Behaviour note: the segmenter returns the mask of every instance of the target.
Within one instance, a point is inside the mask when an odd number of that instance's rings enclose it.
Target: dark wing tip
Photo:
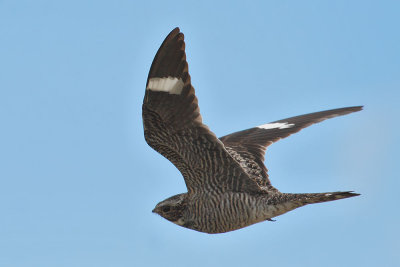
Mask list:
[[[175,27],[167,36],[164,41],[164,43],[169,40],[173,38],[180,33],[183,34],[180,32],[180,28],[179,27]]]
[[[365,106],[351,106],[353,107],[348,107],[337,109],[337,115],[341,116],[342,115],[346,115],[351,113],[356,112],[363,110],[363,107]]]
[[[363,110],[364,106],[354,106],[346,108],[350,110],[353,112],[355,112]]]
[[[182,78],[185,83],[186,77],[183,77],[184,73],[188,73],[188,69],[186,59],[185,48],[184,35],[180,31],[179,27],[176,27],[167,35],[162,43],[155,56],[150,69],[148,77],[147,84],[150,78],[159,77],[159,78],[166,77],[178,77]]]
[[[346,115],[355,112],[362,111],[364,106],[352,106],[350,107],[339,108],[337,109],[329,110],[325,111],[328,112],[339,116]],[[320,113],[323,113],[324,111],[323,112]],[[328,116],[327,118],[329,118]]]
[[[180,28],[179,27],[175,27],[170,33],[171,34],[172,33],[176,33],[180,32]]]
[[[351,106],[353,107],[348,107],[332,109],[318,112],[310,113],[302,115],[275,121],[272,123],[279,123],[283,122],[292,123],[299,125],[300,124],[304,124],[297,130],[300,130],[309,126],[312,124],[318,123],[328,119],[353,113],[353,112],[357,112],[362,110],[364,106]],[[295,131],[291,133],[294,133],[299,131]],[[297,128],[292,128],[295,129]]]
[[[160,50],[164,47],[170,45],[169,43],[175,43],[180,41],[181,39],[182,41],[184,40],[184,36],[182,32],[181,33],[179,27],[177,27],[173,29],[165,38],[159,49]]]

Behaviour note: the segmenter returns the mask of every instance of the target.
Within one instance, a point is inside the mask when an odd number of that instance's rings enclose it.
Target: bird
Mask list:
[[[148,145],[165,157],[182,173],[188,192],[175,195],[158,203],[152,211],[169,221],[183,227],[210,234],[224,233],[236,230],[264,221],[274,221],[273,218],[305,205],[354,197],[361,195],[352,191],[344,191],[320,193],[283,193],[271,185],[267,169],[264,164],[264,156],[268,146],[315,123],[362,110],[363,106],[357,106],[334,109],[307,114],[276,121],[223,136],[219,138],[202,122],[197,98],[191,82],[186,57],[184,35],[177,26],[168,34],[158,50],[151,65],[148,75],[142,109],[144,136]]]

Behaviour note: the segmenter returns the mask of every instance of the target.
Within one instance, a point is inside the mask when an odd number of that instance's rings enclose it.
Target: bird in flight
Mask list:
[[[186,59],[184,36],[178,28],[174,28],[165,39],[154,58],[148,76],[142,110],[145,139],[150,146],[173,163],[182,174],[188,191],[171,197],[157,204],[153,212],[178,225],[204,233],[222,233],[236,230],[263,221],[271,221],[275,217],[302,206],[352,197],[360,195],[351,191],[318,193],[282,193],[271,185],[264,162],[265,149],[273,143],[315,123],[331,118],[362,110],[362,106],[348,107],[312,113],[280,120],[230,134],[219,138],[203,123],[194,89],[191,82]]]

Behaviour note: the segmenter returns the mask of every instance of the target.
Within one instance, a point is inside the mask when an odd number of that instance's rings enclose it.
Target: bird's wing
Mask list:
[[[237,191],[252,191],[257,192],[261,190],[255,181],[249,178],[246,173],[227,151],[223,144],[207,126],[202,123],[197,100],[188,70],[185,51],[184,35],[180,33],[179,28],[175,28],[166,38],[159,49],[152,63],[148,77],[142,111],[145,139],[150,146],[169,160],[179,169],[183,176],[189,193],[200,190]]]
[[[241,164],[242,168],[246,170],[250,177],[257,181],[258,184],[262,187],[267,187],[274,190],[269,180],[267,170],[263,162],[266,149],[268,146],[275,142],[299,131],[311,125],[328,119],[362,110],[362,106],[357,106],[353,107],[349,107],[329,110],[302,115],[289,118],[269,123],[245,130],[236,132],[219,138],[224,144],[226,148],[237,161]]]

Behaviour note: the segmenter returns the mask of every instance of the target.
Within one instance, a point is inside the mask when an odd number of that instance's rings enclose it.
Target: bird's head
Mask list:
[[[179,194],[166,199],[157,204],[155,208],[154,208],[152,212],[158,214],[164,218],[172,222],[181,226],[184,226],[185,222],[183,216],[183,214],[186,208],[186,195],[185,193],[183,194]]]

